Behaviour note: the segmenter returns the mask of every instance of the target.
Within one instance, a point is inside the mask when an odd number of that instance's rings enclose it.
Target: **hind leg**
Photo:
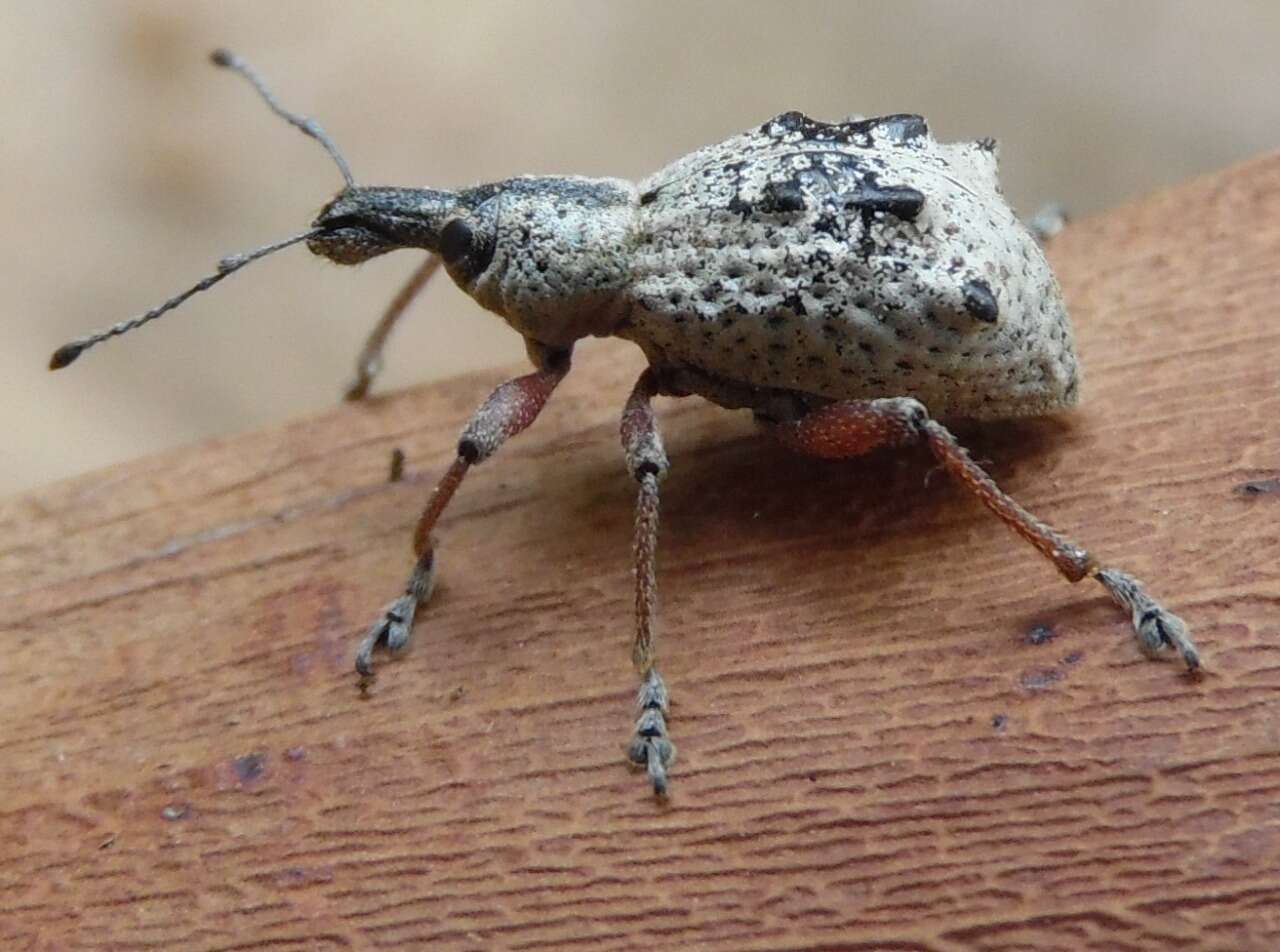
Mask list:
[[[830,458],[860,455],[878,447],[924,443],[944,468],[1010,528],[1046,556],[1071,583],[1090,577],[1099,582],[1117,603],[1128,612],[1141,647],[1151,655],[1167,646],[1176,649],[1189,669],[1199,668],[1200,657],[1184,622],[1154,599],[1137,579],[1116,568],[1101,566],[1091,553],[1030,513],[998,487],[943,425],[930,418],[923,405],[910,397],[835,403],[810,412],[795,422],[767,425],[784,444],[807,454]]]

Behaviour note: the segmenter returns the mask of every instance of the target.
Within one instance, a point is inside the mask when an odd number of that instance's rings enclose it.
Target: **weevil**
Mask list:
[[[467,473],[532,423],[570,369],[574,344],[589,335],[635,342],[648,360],[622,411],[620,430],[626,468],[638,487],[633,545],[636,606],[632,659],[639,681],[638,712],[627,758],[646,772],[655,794],[666,797],[675,749],[668,732],[669,692],[656,664],[656,555],[660,485],[670,469],[652,406],[654,396],[700,396],[724,408],[750,410],[763,429],[796,451],[826,458],[853,457],[880,447],[922,445],[975,497],[1073,582],[1094,578],[1128,614],[1140,646],[1150,654],[1172,646],[1193,671],[1201,662],[1185,624],[1131,575],[1107,565],[1007,496],[938,420],[1004,418],[1064,411],[1079,400],[1080,373],[1062,293],[1039,245],[1001,195],[994,140],[939,144],[920,116],[903,114],[828,123],[790,111],[718,144],[697,150],[642,181],[570,176],[517,177],[457,190],[357,185],[342,155],[317,123],[283,108],[252,69],[232,53],[217,51],[213,61],[246,77],[274,112],[320,142],[337,164],[346,183],[302,234],[221,261],[216,272],[155,309],[57,349],[50,367],[63,368],[92,345],[153,320],[258,258],[298,242],[333,262],[351,266],[401,248],[428,254],[369,335],[347,398],[366,395],[392,329],[440,263],[460,288],[523,336],[533,371],[498,386],[464,426],[453,461],[431,495],[414,531],[415,562],[403,593],[385,608],[357,646],[355,668],[368,677],[375,649],[401,650],[434,584],[437,522]]]

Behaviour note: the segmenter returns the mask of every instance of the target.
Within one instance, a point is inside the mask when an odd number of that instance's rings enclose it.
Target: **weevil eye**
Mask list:
[[[441,233],[439,243],[439,252],[446,263],[451,265],[460,261],[471,249],[474,236],[473,231],[466,221],[460,218],[454,218],[447,222]]]
[[[496,243],[492,237],[463,218],[453,218],[446,223],[440,233],[439,252],[455,281],[473,282],[489,265],[493,259]]]

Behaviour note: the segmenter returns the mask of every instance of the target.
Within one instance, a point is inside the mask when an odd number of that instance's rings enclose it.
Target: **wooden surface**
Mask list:
[[[629,665],[631,485],[623,474],[614,421],[640,364],[624,346],[590,345],[540,423],[472,476],[443,523],[442,583],[406,654],[362,697],[350,669],[354,639],[403,581],[414,516],[466,416],[499,375],[484,374],[325,412],[308,421],[117,467],[3,503],[3,664],[0,671],[0,947],[7,949],[1023,949],[1280,949],[1280,493],[1235,491],[1280,469],[1280,158],[1270,157],[1067,229],[1052,249],[1073,310],[1087,374],[1085,407],[1069,418],[960,430],[1021,501],[1147,582],[1194,626],[1208,669],[1199,680],[1138,655],[1127,623],[1096,585],[1072,587],[914,452],[832,464],[798,459],[754,436],[749,420],[690,401],[661,404],[674,471],[663,492],[661,659],[673,691],[674,799],[660,807],[623,761],[635,681]],[[385,481],[392,448],[408,454],[406,481]]]

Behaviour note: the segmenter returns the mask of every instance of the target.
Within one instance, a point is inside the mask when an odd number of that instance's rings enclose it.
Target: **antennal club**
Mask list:
[[[334,142],[314,119],[293,113],[282,106],[256,71],[247,62],[231,51],[219,48],[210,55],[213,64],[236,71],[251,84],[274,113],[320,143],[338,165],[347,187],[354,186],[354,179],[347,163]]]
[[[76,360],[85,350],[107,339],[124,334],[145,324],[178,307],[194,294],[207,290],[229,275],[252,262],[274,252],[322,234],[324,229],[316,228],[247,252],[230,255],[220,261],[216,272],[202,279],[190,288],[136,317],[116,324],[104,331],[72,341],[58,348],[51,357],[49,364],[51,370],[61,369]]]

